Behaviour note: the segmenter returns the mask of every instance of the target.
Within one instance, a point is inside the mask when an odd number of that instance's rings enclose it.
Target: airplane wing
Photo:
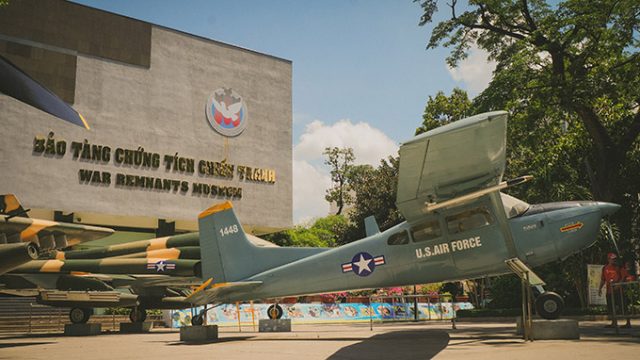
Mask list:
[[[81,114],[76,111],[48,89],[36,81],[4,57],[0,56],[0,92],[66,121],[89,129],[89,125]]]
[[[107,228],[77,224],[67,223],[22,217],[13,217],[4,215],[0,215],[0,236],[5,235],[9,242],[30,241],[38,243],[42,249],[62,248],[75,245],[82,242],[99,239],[105,237],[114,233],[114,230]]]
[[[78,243],[98,239],[113,234],[114,230],[107,228],[29,218],[27,214],[28,210],[24,209],[15,195],[11,194],[2,194],[0,197],[0,244],[6,243],[33,242],[37,244],[43,250],[59,249],[78,244]]]
[[[477,115],[454,122],[422,134],[402,144],[400,148],[400,158],[398,188],[396,205],[407,221],[411,223],[423,218],[426,205],[438,203],[464,195],[474,191],[499,184],[504,173],[506,161],[506,139],[507,111],[497,111]]]
[[[184,300],[187,302],[196,305],[202,305],[218,303],[222,302],[228,295],[234,292],[248,292],[262,285],[262,281],[229,282],[214,284],[207,288],[213,280],[210,279],[205,282],[189,296]]]

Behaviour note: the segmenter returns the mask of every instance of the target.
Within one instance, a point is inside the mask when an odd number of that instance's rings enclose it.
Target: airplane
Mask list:
[[[27,214],[29,209],[25,210],[20,203],[15,195],[11,194],[0,195],[0,275],[38,258],[39,254],[55,249],[60,249],[72,246],[84,241],[94,240],[113,234],[114,230],[107,228],[29,218]]]
[[[497,111],[477,115],[448,124],[417,136],[401,145],[397,201],[396,205],[406,221],[381,232],[373,217],[365,221],[367,237],[336,248],[297,248],[256,246],[243,230],[230,201],[215,205],[199,214],[199,233],[180,235],[199,239],[200,257],[195,276],[136,279],[142,285],[131,285],[133,292],[155,289],[172,290],[175,296],[159,293],[147,297],[145,306],[157,306],[165,299],[173,306],[187,307],[204,305],[205,309],[192,319],[192,325],[202,325],[207,310],[224,303],[354,290],[462,280],[511,273],[515,265],[532,275],[529,285],[538,289],[535,305],[538,314],[547,319],[558,318],[564,306],[562,298],[556,293],[544,291],[544,284],[530,268],[563,259],[593,244],[597,239],[601,221],[619,209],[617,204],[594,201],[571,201],[530,205],[500,191],[529,181],[528,176],[506,181],[502,179],[506,163],[506,140],[507,112]],[[269,318],[281,318],[283,309],[275,302],[268,310]],[[33,277],[43,272],[33,268]],[[139,295],[137,309],[143,296]],[[59,261],[65,264],[73,259]],[[111,257],[93,260],[104,261]]]

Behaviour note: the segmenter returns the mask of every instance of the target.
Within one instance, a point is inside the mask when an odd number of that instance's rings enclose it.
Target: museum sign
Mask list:
[[[147,171],[163,169],[168,173],[190,176],[198,175],[202,178],[209,178],[221,181],[231,181],[237,178],[240,182],[252,182],[268,184],[276,184],[276,170],[244,165],[231,164],[226,162],[207,159],[197,159],[181,155],[177,152],[162,153],[148,151],[142,146],[133,149],[117,148],[102,144],[91,144],[86,138],[81,142],[73,141],[69,143],[62,139],[55,139],[55,134],[51,131],[48,136],[35,136],[33,142],[33,156],[41,156],[45,159],[64,158],[69,152],[71,159],[102,166],[112,164],[122,169],[131,169]],[[167,177],[159,177],[154,174],[138,175],[123,170],[115,172],[91,169],[78,169],[79,183],[85,185],[97,185],[132,190],[150,190],[178,194],[186,194],[190,192],[195,195],[236,199],[242,198],[242,187],[225,184],[196,181],[189,181]]]

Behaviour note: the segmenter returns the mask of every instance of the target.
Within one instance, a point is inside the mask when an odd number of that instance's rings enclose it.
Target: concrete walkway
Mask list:
[[[613,330],[604,328],[605,322],[582,322],[581,327],[581,340],[569,341],[538,341],[527,344],[515,335],[515,324],[499,323],[458,323],[458,330],[452,330],[450,324],[416,323],[376,325],[370,332],[368,324],[348,325],[294,325],[292,333],[275,333],[239,332],[233,328],[220,328],[220,339],[213,343],[192,345],[179,342],[179,334],[176,330],[159,329],[147,334],[126,335],[122,334],[106,334],[90,337],[67,337],[56,335],[0,337],[0,359],[118,359],[247,359],[251,360],[288,359],[365,359],[406,360],[435,358],[440,359],[525,359],[547,360],[554,359],[640,359],[640,326],[622,330],[620,335],[615,335]]]

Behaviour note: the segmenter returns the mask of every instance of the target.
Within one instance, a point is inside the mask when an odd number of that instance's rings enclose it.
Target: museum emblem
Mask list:
[[[246,127],[248,119],[248,115],[246,105],[242,97],[234,90],[230,88],[219,88],[214,91],[209,98],[207,105],[206,112],[207,118],[214,130],[224,136],[231,137],[237,136],[242,133]]]

